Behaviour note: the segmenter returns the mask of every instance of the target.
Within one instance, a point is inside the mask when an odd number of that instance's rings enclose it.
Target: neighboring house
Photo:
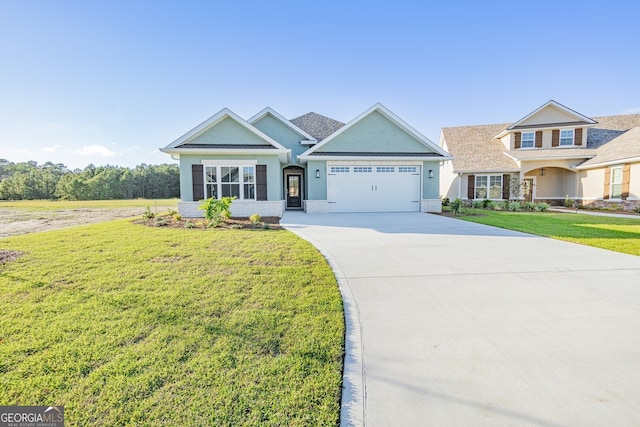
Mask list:
[[[554,101],[550,101],[515,123],[442,128],[440,147],[451,153],[454,159],[443,163],[441,174],[441,195],[448,198],[501,200],[511,198],[509,184],[518,184],[520,188],[518,198],[528,201],[544,201],[554,204],[562,204],[567,198],[576,203],[603,205],[617,204],[628,209],[640,206],[640,114],[588,118]]]
[[[310,213],[349,212],[384,212],[407,211],[440,212],[442,206],[439,197],[439,166],[441,161],[451,159],[447,152],[419,133],[382,105],[376,104],[347,124],[311,112],[290,121],[268,107],[246,121],[228,109],[223,109],[161,150],[179,160],[181,193],[179,212],[186,217],[203,216],[198,208],[204,198],[235,196],[231,209],[233,216],[244,217],[257,213],[263,216],[281,216],[286,209],[301,209]]]

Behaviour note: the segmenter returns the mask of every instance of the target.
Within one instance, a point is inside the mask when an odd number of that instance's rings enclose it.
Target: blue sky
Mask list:
[[[203,1],[40,1],[4,0],[0,2],[0,157],[16,162],[28,160],[62,162],[72,169],[92,164],[134,165],[172,162],[169,156],[157,151],[225,106],[247,119],[268,105],[289,119],[313,111],[346,123],[378,101],[437,143],[441,127],[516,121],[552,98],[587,116],[640,113],[640,0],[629,1],[441,2],[417,1]]]

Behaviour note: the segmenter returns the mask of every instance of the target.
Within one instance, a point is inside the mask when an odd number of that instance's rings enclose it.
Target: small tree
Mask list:
[[[235,197],[224,197],[220,199],[215,199],[214,197],[207,199],[199,206],[199,210],[204,210],[204,215],[211,227],[217,227],[225,220],[231,217],[230,206]]]
[[[511,175],[508,183],[509,189],[510,201],[516,201],[520,199],[521,192],[525,184],[524,182],[521,182],[518,175]]]

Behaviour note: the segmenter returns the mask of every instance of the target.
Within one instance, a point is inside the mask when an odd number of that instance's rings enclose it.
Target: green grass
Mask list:
[[[640,218],[635,217],[623,218],[563,213],[547,213],[492,211],[465,209],[465,215],[457,216],[459,219],[533,234],[634,255],[640,255]]]
[[[63,405],[68,426],[103,425],[197,426],[212,425],[338,425],[344,331],[342,303],[335,279],[325,260],[311,245],[286,231],[202,230],[151,228],[121,220],[0,240],[0,249],[24,251],[25,255],[0,269],[0,405]]]
[[[92,209],[111,209],[124,208],[149,207],[153,209],[154,205],[161,206],[173,206],[177,207],[178,199],[126,199],[124,200],[101,200],[79,201],[58,200],[54,201],[46,200],[38,200],[0,201],[0,209],[5,208],[10,208],[27,210],[32,211],[42,211],[91,208]]]

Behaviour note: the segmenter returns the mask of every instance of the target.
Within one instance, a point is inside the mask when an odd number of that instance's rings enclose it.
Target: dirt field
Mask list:
[[[145,212],[146,208],[138,207],[128,207],[126,208],[88,208],[39,211],[32,211],[20,209],[6,208],[0,209],[0,238],[16,235],[50,230],[123,218],[139,216]],[[165,211],[171,208],[175,209],[175,206],[157,206],[159,212]]]

